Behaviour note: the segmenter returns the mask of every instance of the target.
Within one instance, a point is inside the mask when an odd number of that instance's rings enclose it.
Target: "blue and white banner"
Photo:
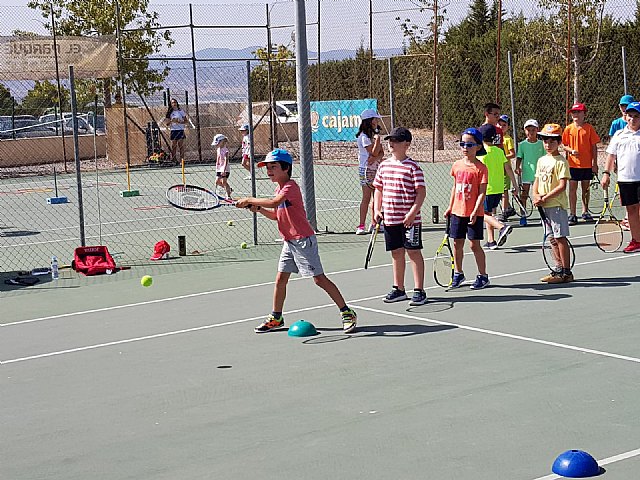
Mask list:
[[[361,122],[360,113],[366,109],[377,109],[377,99],[364,99],[362,100],[349,100],[319,101],[311,102],[311,115],[312,141],[316,142],[339,141],[355,141],[357,132]]]

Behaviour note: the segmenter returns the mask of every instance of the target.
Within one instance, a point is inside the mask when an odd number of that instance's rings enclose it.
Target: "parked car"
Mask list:
[[[22,138],[45,137],[53,135],[51,130],[34,119],[15,119],[13,124],[10,117],[8,120],[5,118],[0,118],[0,139],[4,140],[16,138],[17,139]]]
[[[278,123],[294,123],[298,122],[298,113],[297,102],[293,101],[275,101],[275,109]],[[267,102],[252,103],[253,117],[254,124],[260,121],[262,123],[270,123],[270,117],[268,113],[269,103]],[[238,119],[238,125],[246,124],[248,121],[247,109],[245,108],[243,112]]]
[[[72,114],[69,112],[64,112],[61,120],[60,115],[52,114],[47,114],[40,117],[39,122],[44,125],[56,134],[59,134],[64,124],[64,134],[73,134],[73,123]],[[78,114],[78,134],[84,134],[93,133],[93,127],[88,123],[88,114]]]

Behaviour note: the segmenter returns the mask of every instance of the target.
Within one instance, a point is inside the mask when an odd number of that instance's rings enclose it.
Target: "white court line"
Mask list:
[[[555,347],[637,363],[640,363],[640,359],[638,358],[548,341],[496,331],[447,322],[441,322],[436,320],[405,314],[392,312],[366,307],[359,305],[357,309],[393,316],[417,320],[422,322],[453,326],[465,330]],[[146,340],[165,337],[202,330],[257,320],[264,317],[260,316],[231,321],[151,335],[80,347],[24,357],[0,361],[0,365],[56,356],[65,354]],[[65,317],[108,310],[163,302],[169,299],[160,299],[152,301],[114,307],[110,307],[84,312],[77,312],[39,319],[34,319],[30,322],[46,319]],[[284,312],[284,314],[290,314],[310,311],[334,306],[333,302]],[[383,295],[375,295],[362,298],[349,300],[347,304],[357,304],[361,302],[380,298]],[[492,278],[498,278],[512,276],[520,273],[535,272],[541,269],[505,274]],[[203,292],[198,294],[192,294],[173,298],[173,299],[195,297],[215,292]],[[215,291],[217,292],[251,288],[251,286],[244,286]],[[267,282],[256,286],[263,286],[274,282]],[[599,260],[587,263],[598,263],[605,260]],[[614,258],[628,258],[628,256]],[[358,268],[350,271],[362,270]]]
[[[637,449],[613,456],[597,461],[598,465],[601,466],[607,465],[613,463],[630,458],[632,458],[640,455],[640,449]],[[554,474],[545,476],[539,477],[532,480],[555,480],[564,478],[568,478]]]

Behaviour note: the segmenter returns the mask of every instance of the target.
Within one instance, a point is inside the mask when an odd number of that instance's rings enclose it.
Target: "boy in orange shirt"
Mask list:
[[[562,143],[565,148],[566,156],[570,166],[569,199],[569,225],[575,225],[579,221],[576,214],[577,206],[577,194],[578,182],[581,186],[582,202],[582,220],[587,221],[593,220],[588,210],[590,182],[594,174],[598,174],[597,151],[597,143],[600,142],[600,138],[592,125],[585,121],[585,117],[587,110],[585,104],[577,103],[571,107],[569,112],[572,116],[573,122],[565,128],[562,137]]]
[[[488,169],[476,156],[486,154],[483,142],[483,135],[478,129],[469,128],[462,133],[460,143],[461,151],[465,158],[455,162],[452,167],[451,174],[454,178],[454,184],[452,188],[449,206],[445,212],[445,216],[451,216],[449,236],[454,239],[454,275],[450,288],[459,288],[465,279],[462,268],[465,238],[469,239],[471,249],[474,255],[479,273],[471,287],[471,289],[482,289],[489,285],[489,279],[486,269],[486,258],[484,250],[480,243],[483,238],[484,216],[484,202],[488,180]]]

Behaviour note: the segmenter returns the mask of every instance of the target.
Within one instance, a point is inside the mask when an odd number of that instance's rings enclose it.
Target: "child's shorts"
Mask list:
[[[570,168],[570,180],[575,181],[588,181],[592,180],[593,176],[593,172],[591,168]]]
[[[559,207],[545,207],[544,210],[548,220],[548,224],[550,228],[550,234],[555,238],[568,237],[570,232],[569,227],[567,211],[563,208]]]
[[[359,180],[361,186],[368,186],[373,188],[373,181],[374,181],[377,169],[377,164],[374,166],[370,166],[366,168],[359,168]]]
[[[411,228],[407,228],[403,225],[384,225],[384,230],[386,251],[390,251],[402,248],[409,250],[419,250],[423,248],[421,234],[421,223],[414,223]]]
[[[478,216],[473,224],[469,223],[471,217],[462,217],[452,214],[450,222],[449,234],[450,238],[457,239],[464,239],[465,237],[471,240],[483,240],[484,221],[483,216]]]
[[[505,175],[504,178],[504,191],[509,191],[511,188],[511,180],[509,176]]]
[[[300,239],[284,240],[279,260],[278,271],[284,273],[298,273],[304,277],[320,275],[324,273],[319,254],[317,239],[315,235]]]
[[[629,206],[634,205],[640,203],[640,182],[618,182],[620,196],[621,206]]]
[[[170,140],[174,141],[175,140],[181,140],[186,138],[186,136],[184,130],[180,129],[175,129],[177,130],[171,130],[170,133]]]
[[[219,178],[229,178],[230,176],[230,172],[216,172],[216,177]]]
[[[494,194],[486,195],[484,202],[484,208],[485,212],[489,213],[491,212],[499,205],[502,198],[502,193],[498,193],[500,194]]]

